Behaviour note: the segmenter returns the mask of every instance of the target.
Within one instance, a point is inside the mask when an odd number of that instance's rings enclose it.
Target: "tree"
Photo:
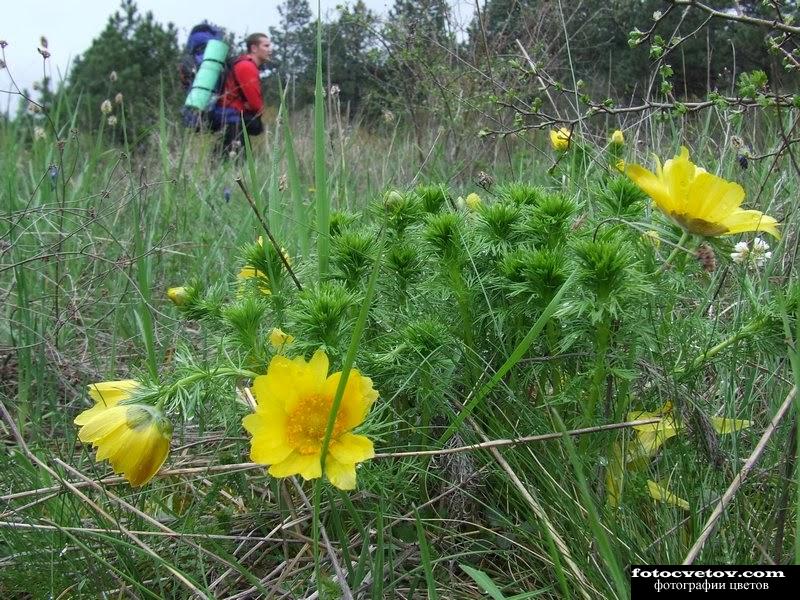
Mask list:
[[[378,17],[373,11],[369,10],[362,0],[358,0],[353,6],[340,6],[338,20],[326,26],[325,35],[327,44],[326,71],[330,83],[338,85],[340,92],[340,100],[342,104],[349,104],[352,109],[360,107],[370,92],[378,89],[378,81],[377,77],[382,57],[377,37]]]
[[[77,59],[69,77],[67,92],[71,98],[82,98],[79,119],[82,128],[95,128],[103,117],[99,108],[106,99],[112,103],[113,116],[117,119],[117,130],[121,131],[122,124],[121,113],[123,107],[129,136],[150,126],[158,119],[159,106],[162,96],[168,114],[176,112],[182,96],[177,80],[177,66],[179,55],[176,28],[170,23],[165,27],[156,22],[151,11],[141,16],[134,0],[122,0],[120,9],[110,17],[105,28],[84,54]],[[123,103],[113,102],[118,93]]]
[[[288,75],[291,79],[291,96],[290,101],[292,106],[305,105],[313,98],[316,30],[308,0],[285,0],[277,7],[281,18],[279,28],[271,27],[269,33],[275,48],[274,60],[282,80],[285,81]]]

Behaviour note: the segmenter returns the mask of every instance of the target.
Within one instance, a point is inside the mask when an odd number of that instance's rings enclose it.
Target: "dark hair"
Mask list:
[[[251,51],[252,46],[258,44],[262,38],[268,39],[267,35],[263,33],[253,33],[248,36],[245,41],[246,49],[248,53]]]

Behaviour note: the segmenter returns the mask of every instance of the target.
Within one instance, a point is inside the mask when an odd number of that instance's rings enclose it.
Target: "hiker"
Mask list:
[[[271,43],[267,35],[260,33],[254,33],[247,37],[246,42],[247,53],[234,59],[228,72],[220,95],[211,115],[214,128],[223,130],[222,151],[228,153],[244,147],[244,137],[243,124],[249,136],[260,135],[264,129],[261,119],[264,107],[259,70],[270,58],[272,51]]]

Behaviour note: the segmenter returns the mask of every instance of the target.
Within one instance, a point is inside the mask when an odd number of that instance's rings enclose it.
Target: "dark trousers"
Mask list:
[[[244,130],[250,137],[259,135],[263,133],[264,129],[260,116],[243,113],[243,119],[232,123],[225,123],[222,127],[223,134],[222,139],[222,152],[227,156],[231,152],[240,153],[244,148]]]

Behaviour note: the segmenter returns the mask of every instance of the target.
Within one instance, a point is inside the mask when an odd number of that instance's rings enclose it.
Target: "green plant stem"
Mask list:
[[[760,327],[759,322],[751,322],[735,333],[694,359],[688,369],[675,368],[675,374],[694,371],[706,362],[712,359],[718,354],[737,342],[754,334]]]
[[[557,354],[558,334],[554,320],[549,320],[546,326],[546,335],[549,354],[551,358]],[[550,368],[550,377],[553,395],[556,396],[560,394],[562,385],[561,379],[562,375],[561,368],[557,360],[552,360]]]
[[[597,327],[595,339],[596,358],[591,387],[588,400],[586,404],[585,419],[587,426],[595,423],[596,416],[597,404],[601,396],[607,371],[606,358],[610,343],[611,333],[608,321],[608,315],[606,315],[603,321]]]
[[[682,235],[677,244],[664,263],[659,267],[659,272],[667,270],[671,264],[678,254],[680,252],[684,250],[683,245],[691,235],[688,232],[684,231]]]

